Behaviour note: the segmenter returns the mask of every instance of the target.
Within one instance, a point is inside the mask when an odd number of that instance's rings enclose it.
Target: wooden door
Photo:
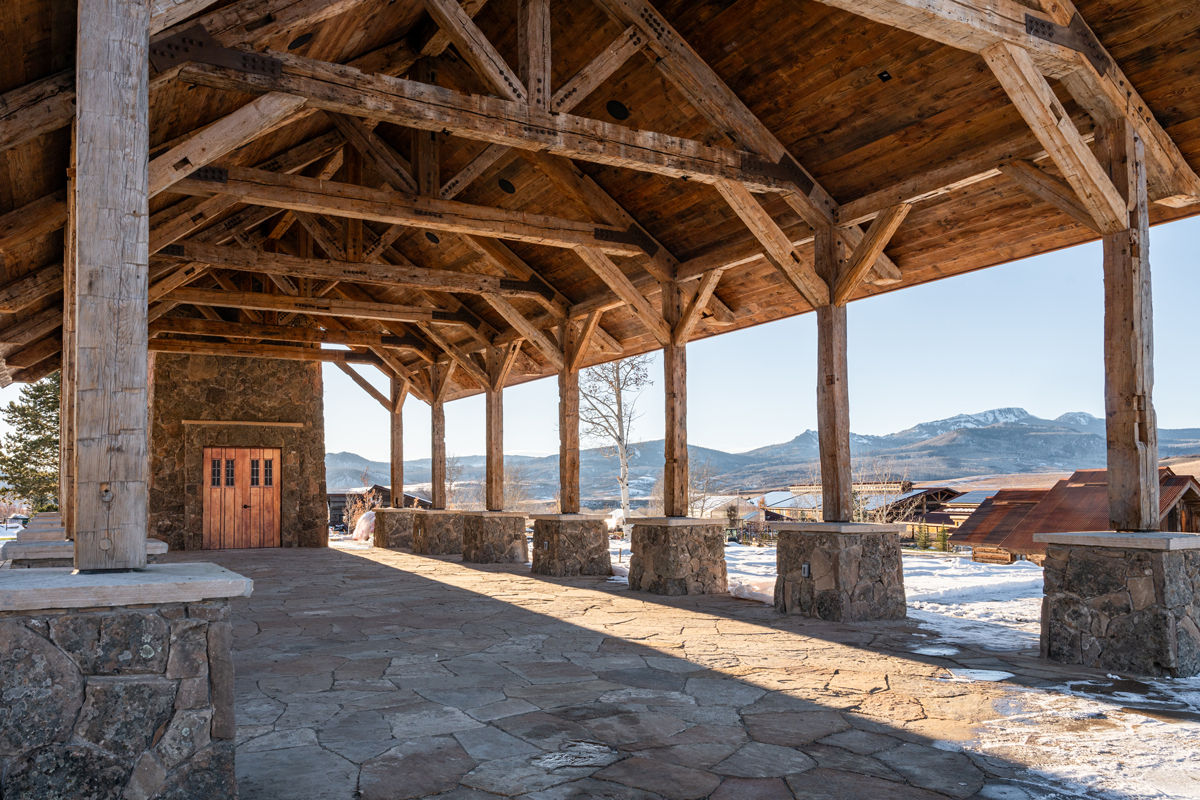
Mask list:
[[[205,448],[203,548],[210,549],[280,547],[280,516],[281,450],[276,448]]]

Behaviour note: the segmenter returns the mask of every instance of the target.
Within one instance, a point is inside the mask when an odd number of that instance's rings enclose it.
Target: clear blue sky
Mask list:
[[[850,424],[855,433],[881,434],[903,429],[918,422],[998,407],[1018,406],[1050,419],[1070,410],[1103,414],[1101,247],[1095,243],[849,304]],[[690,443],[735,452],[788,440],[815,424],[815,316],[810,314],[689,344],[689,437]],[[1196,370],[1197,301],[1200,297],[1200,217],[1152,228],[1151,253],[1153,272],[1156,358],[1155,402],[1162,427],[1200,427],[1200,370]],[[327,450],[354,452],[374,460],[388,460],[387,413],[336,368],[324,370]],[[512,453],[549,454],[557,451],[557,382],[551,377],[505,391],[505,451]],[[447,451],[460,456],[484,452],[483,396],[447,404]],[[661,361],[657,359],[652,371],[656,383],[643,393],[635,433],[640,440],[663,436]],[[429,457],[429,407],[412,398],[405,405],[406,459]],[[369,367],[362,371],[385,392],[387,381],[377,372]],[[0,404],[16,398],[19,385],[0,390]]]

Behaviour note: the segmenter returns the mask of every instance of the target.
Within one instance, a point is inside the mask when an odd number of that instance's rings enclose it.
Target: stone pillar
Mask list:
[[[463,513],[462,546],[463,561],[477,563],[528,563],[528,545],[525,530],[525,514],[518,512],[504,512],[481,511]]]
[[[440,555],[459,554],[463,553],[464,511],[429,509],[414,515],[414,524],[412,549],[414,554],[427,555]]]
[[[907,615],[899,539],[903,526],[890,524],[787,522],[771,524],[778,533],[775,605],[779,612],[839,622],[853,622],[902,619]]]
[[[608,547],[608,530],[605,518],[574,514],[534,515],[532,573],[558,577],[571,577],[583,575],[607,576],[612,574],[611,556]]]
[[[634,524],[631,536],[631,555],[629,573],[629,586],[636,590],[671,596],[702,594],[720,594],[728,591],[724,545],[725,537],[721,519],[701,519],[666,517],[638,519]]]
[[[386,548],[413,547],[415,517],[419,512],[415,509],[387,508],[375,508],[374,547]]]
[[[5,762],[4,796],[36,798],[69,797],[142,798],[236,798],[234,688],[229,598],[250,595],[251,581],[210,563],[153,565],[138,573],[74,575],[67,568],[10,572],[0,584],[0,697],[0,762]]]
[[[1131,533],[1092,532],[1035,534],[1034,541],[1046,544],[1041,642],[1041,657],[1067,664],[1150,677],[1191,677],[1200,672],[1200,535],[1181,533],[1141,532]]]

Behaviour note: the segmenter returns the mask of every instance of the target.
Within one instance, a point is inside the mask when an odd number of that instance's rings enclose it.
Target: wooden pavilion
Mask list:
[[[561,388],[562,511],[578,511],[578,370],[586,365],[662,348],[666,396],[665,513],[687,513],[686,344],[692,340],[816,310],[819,333],[817,392],[826,520],[847,520],[851,507],[845,307],[854,300],[1102,238],[1103,242],[1110,522],[1118,531],[1158,528],[1148,227],[1200,211],[1200,16],[1183,0],[762,0],[236,0],[9,0],[0,11],[0,152],[1,344],[6,381],[30,381],[63,370],[63,506],[79,569],[142,567],[147,516],[147,353],[333,362],[356,378],[392,413],[393,483],[402,485],[402,408],[408,395],[433,405],[434,506],[444,505],[444,401],[483,392],[487,397],[488,509],[502,508],[502,399],[505,386],[556,374]],[[368,364],[392,378],[390,398],[371,390],[354,367]]]

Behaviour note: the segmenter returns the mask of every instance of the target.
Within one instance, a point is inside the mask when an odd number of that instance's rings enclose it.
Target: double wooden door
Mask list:
[[[280,449],[264,448],[204,448],[204,520],[203,549],[280,547],[280,492],[281,472]]]

